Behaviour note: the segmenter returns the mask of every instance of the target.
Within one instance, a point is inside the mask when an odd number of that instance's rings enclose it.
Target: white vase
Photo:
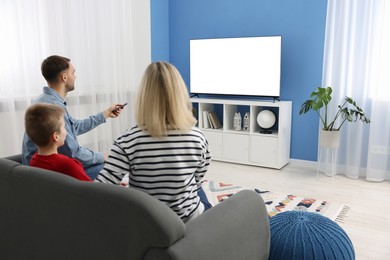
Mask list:
[[[319,146],[325,148],[338,148],[340,143],[340,131],[334,130],[330,131],[326,131],[322,129],[320,131]]]

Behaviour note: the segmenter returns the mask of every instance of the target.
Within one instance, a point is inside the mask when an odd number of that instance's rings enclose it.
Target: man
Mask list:
[[[81,162],[87,174],[91,179],[95,179],[99,172],[103,167],[106,157],[103,153],[95,152],[87,148],[80,146],[77,139],[78,135],[85,133],[93,129],[100,124],[105,123],[107,118],[115,118],[119,116],[122,108],[118,105],[114,105],[99,113],[82,120],[72,118],[66,108],[67,104],[65,100],[67,93],[74,90],[74,83],[76,78],[75,73],[75,69],[69,59],[61,56],[54,55],[47,58],[42,62],[41,69],[42,74],[47,82],[48,86],[43,88],[43,93],[34,100],[33,103],[50,103],[62,107],[65,111],[64,117],[65,127],[68,134],[64,145],[58,148],[58,152],[72,158],[74,158]],[[31,158],[36,153],[37,148],[25,132],[22,147],[22,161],[24,165],[29,165]]]

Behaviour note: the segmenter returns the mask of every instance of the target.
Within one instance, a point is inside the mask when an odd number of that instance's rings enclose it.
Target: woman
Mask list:
[[[195,127],[196,121],[192,114],[187,88],[178,70],[171,64],[164,62],[154,62],[148,66],[143,77],[136,102],[136,126],[128,130],[114,142],[104,168],[97,177],[97,181],[119,184],[124,176],[128,174],[129,186],[143,191],[155,197],[169,206],[185,222],[197,216],[210,206],[201,186],[206,172],[211,159],[207,141],[202,132]]]

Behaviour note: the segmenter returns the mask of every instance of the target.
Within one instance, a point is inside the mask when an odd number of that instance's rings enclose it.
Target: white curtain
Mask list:
[[[390,178],[390,0],[328,0],[327,22],[326,27],[324,57],[323,86],[332,86],[334,91],[329,113],[334,114],[337,109],[337,105],[342,103],[345,96],[349,96],[356,100],[358,105],[364,109],[371,121],[369,125],[361,122],[345,123],[341,131],[341,143],[337,153],[337,173],[346,175],[351,178],[356,179],[363,176],[370,181],[383,181]],[[329,164],[331,158],[324,158],[324,162]]]
[[[96,151],[104,152],[109,149],[114,139],[134,123],[133,108],[133,96],[143,72],[151,60],[150,41],[150,1],[139,0],[0,0],[0,124],[0,157],[21,153],[21,143],[24,130],[24,112],[34,98],[42,92],[42,88],[46,83],[40,72],[41,62],[48,56],[56,54],[70,58],[76,70],[75,90],[67,96],[68,108],[73,117],[81,119],[104,110],[112,104],[128,102],[129,104],[118,119],[108,119],[107,123],[86,134],[79,137],[79,143]]]

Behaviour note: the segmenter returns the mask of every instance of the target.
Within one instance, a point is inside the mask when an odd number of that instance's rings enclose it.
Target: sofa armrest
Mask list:
[[[167,250],[173,259],[185,259],[189,260],[196,259],[222,259],[227,260],[232,259],[268,259],[270,242],[270,234],[269,219],[263,199],[256,192],[249,190],[243,190],[228,199],[205,212],[193,220],[187,223],[187,231],[185,236],[174,244]]]
[[[6,159],[16,162],[17,162],[21,164],[22,162],[22,155],[20,154],[17,154],[15,155],[8,156],[3,158]]]

